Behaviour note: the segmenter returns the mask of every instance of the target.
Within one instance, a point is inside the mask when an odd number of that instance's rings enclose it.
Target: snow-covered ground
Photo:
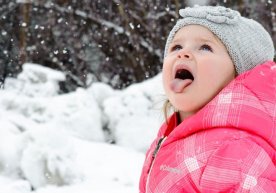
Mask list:
[[[23,67],[23,72],[15,79],[7,79],[4,90],[0,90],[0,193],[7,193],[128,193],[137,193],[140,173],[146,150],[155,136],[162,121],[162,105],[164,98],[160,75],[143,83],[135,84],[123,90],[115,90],[103,83],[96,83],[87,89],[78,89],[74,92],[67,94],[58,94],[59,89],[58,82],[65,79],[64,74],[38,65],[26,63]]]

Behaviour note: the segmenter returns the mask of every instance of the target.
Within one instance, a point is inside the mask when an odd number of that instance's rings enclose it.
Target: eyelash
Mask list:
[[[203,44],[200,48],[201,50],[206,51],[208,51],[213,52],[212,48],[210,48],[212,47],[206,44]],[[207,49],[208,50],[206,50],[206,49]]]
[[[208,51],[213,52],[212,48],[210,48],[212,47],[206,44],[202,44],[204,45],[201,45],[199,49],[204,51]],[[170,51],[172,52],[175,51],[182,49],[182,46],[177,44],[178,45],[174,45],[171,49]]]
[[[171,51],[174,51],[182,49],[182,46],[180,45],[174,45],[171,49]]]

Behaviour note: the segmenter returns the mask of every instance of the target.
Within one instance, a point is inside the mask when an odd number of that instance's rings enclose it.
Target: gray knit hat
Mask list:
[[[236,72],[240,74],[255,67],[257,65],[269,60],[273,60],[274,54],[274,49],[273,42],[268,32],[264,29],[262,25],[252,19],[248,19],[240,15],[240,13],[229,8],[218,6],[194,6],[196,7],[181,9],[179,12],[183,18],[179,19],[171,31],[169,35],[166,43],[164,56],[167,55],[169,46],[178,30],[185,26],[194,24],[204,26],[214,33],[222,42],[225,46],[235,66]]]

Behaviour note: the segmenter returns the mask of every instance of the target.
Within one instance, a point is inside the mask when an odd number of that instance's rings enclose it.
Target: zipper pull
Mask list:
[[[158,141],[157,145],[152,155],[152,156],[154,159],[156,155],[160,148],[162,143],[165,138],[166,137],[161,137]]]

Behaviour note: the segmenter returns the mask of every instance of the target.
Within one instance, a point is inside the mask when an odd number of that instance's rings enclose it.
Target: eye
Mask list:
[[[177,45],[172,46],[170,51],[172,52],[173,51],[177,51],[182,49],[182,46],[177,44]]]
[[[213,52],[212,48],[210,48],[212,47],[206,44],[204,44],[200,46],[200,50]]]

